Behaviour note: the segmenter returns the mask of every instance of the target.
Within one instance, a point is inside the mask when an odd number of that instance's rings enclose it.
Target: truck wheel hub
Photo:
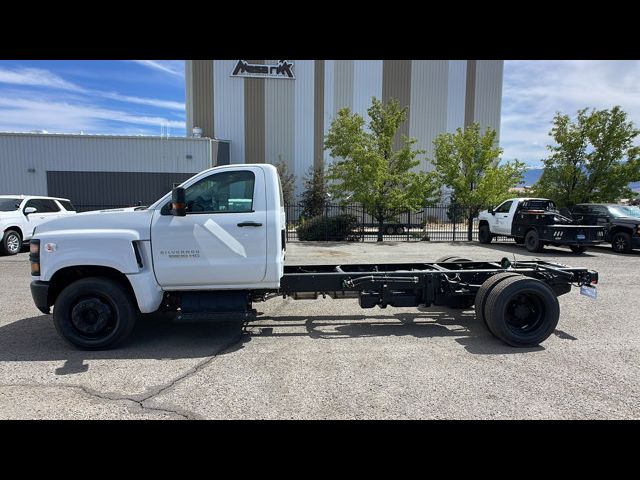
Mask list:
[[[113,313],[109,305],[97,298],[90,298],[78,302],[73,308],[71,314],[71,321],[76,328],[83,333],[88,334],[95,334],[104,330],[113,318]]]

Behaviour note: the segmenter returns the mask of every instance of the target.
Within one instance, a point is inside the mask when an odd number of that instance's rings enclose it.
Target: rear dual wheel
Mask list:
[[[525,248],[530,252],[541,252],[545,246],[539,237],[539,233],[535,230],[531,230],[526,233],[524,240]]]
[[[517,347],[530,347],[538,345],[549,337],[556,328],[559,318],[559,305],[557,297],[551,288],[542,281],[517,274],[510,274],[506,272],[494,276],[487,280],[481,288],[485,287],[482,293],[479,291],[476,297],[476,312],[485,322],[488,328],[494,335],[510,345]]]

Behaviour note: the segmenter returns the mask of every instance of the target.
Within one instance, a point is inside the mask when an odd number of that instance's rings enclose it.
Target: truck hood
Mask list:
[[[81,213],[51,220],[37,227],[35,238],[40,237],[43,233],[61,232],[70,230],[77,231],[80,235],[82,230],[92,231],[101,230],[107,231],[120,230],[128,230],[138,232],[140,240],[150,240],[150,226],[154,210],[135,210],[131,208],[126,209],[120,209],[89,212]]]

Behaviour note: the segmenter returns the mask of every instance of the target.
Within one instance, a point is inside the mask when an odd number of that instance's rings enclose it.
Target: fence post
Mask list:
[[[457,215],[457,204],[453,204],[453,242],[457,241],[456,240],[456,235]]]

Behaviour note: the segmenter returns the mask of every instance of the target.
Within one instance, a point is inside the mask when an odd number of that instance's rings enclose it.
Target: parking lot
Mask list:
[[[28,252],[0,260],[0,418],[149,419],[506,419],[640,419],[640,251],[627,255],[614,254],[609,247],[594,247],[582,255],[573,255],[568,249],[550,248],[536,255],[512,244],[444,243],[382,243],[319,244],[291,242],[288,246],[288,264],[432,261],[446,254],[480,260],[539,258],[598,270],[600,277],[597,301],[580,295],[577,288],[560,298],[561,316],[557,331],[539,348],[515,349],[497,341],[475,317],[473,310],[396,308],[361,310],[355,300],[274,300],[254,305],[262,315],[245,329],[235,324],[175,324],[157,315],[142,318],[129,341],[117,350],[95,352],[75,351],[57,335],[50,316],[42,315],[33,304],[29,290]]]

